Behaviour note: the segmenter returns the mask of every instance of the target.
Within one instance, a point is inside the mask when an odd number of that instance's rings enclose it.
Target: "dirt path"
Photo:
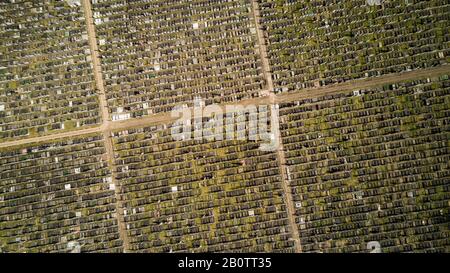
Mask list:
[[[386,84],[429,77],[430,78],[446,74],[450,74],[450,65],[444,65],[438,67],[415,71],[387,75],[382,77],[358,80],[323,87],[306,89],[291,93],[285,93],[276,95],[272,94],[264,97],[248,99],[227,104],[228,105],[265,105],[273,103],[281,103],[295,101],[310,98],[320,97],[326,95],[341,93],[347,91],[368,88]],[[146,117],[112,122],[105,122],[97,127],[53,134],[30,138],[8,141],[0,143],[0,148],[39,142],[43,142],[66,137],[74,137],[87,134],[108,131],[123,130],[131,128],[161,124],[167,124],[177,119],[171,117],[170,113],[158,113]]]
[[[18,140],[3,142],[0,143],[0,148],[5,148],[13,146],[17,146],[34,143],[39,142],[48,142],[54,140],[63,138],[67,138],[86,135],[101,132],[101,127],[92,127],[94,128],[90,128],[84,129],[58,133],[41,136],[37,137],[20,139]]]
[[[259,93],[263,96],[268,96],[272,93],[274,89],[268,57],[268,53],[265,40],[263,31],[261,27],[260,20],[260,13],[259,6],[256,0],[252,0],[252,10],[257,39],[258,44],[259,48],[262,65],[263,70],[263,74],[266,82],[267,88]]]
[[[116,167],[114,159],[114,154],[113,145],[111,137],[110,132],[104,131],[103,135],[106,151],[108,161],[108,165],[112,173],[111,178],[112,176],[112,182],[115,187],[114,192],[115,190],[116,206],[116,218],[118,222],[118,228],[120,237],[123,242],[124,252],[126,253],[130,251],[130,245],[128,236],[124,217],[125,217],[122,200],[121,196],[123,192],[121,186],[115,178]]]
[[[434,67],[425,69],[399,73],[390,74],[378,77],[354,80],[338,84],[315,88],[303,89],[299,91],[290,93],[278,94],[276,100],[278,103],[289,102],[303,99],[319,97],[332,94],[341,93],[347,91],[363,89],[374,87],[387,84],[400,82],[423,78],[430,78],[446,74],[450,74],[450,65],[441,65],[443,66]]]
[[[287,208],[289,224],[290,226],[294,242],[295,242],[295,249],[297,253],[301,253],[302,249],[300,241],[300,236],[297,224],[295,220],[296,215],[295,214],[295,209],[293,200],[292,191],[289,185],[289,181],[288,176],[286,172],[286,162],[284,150],[280,132],[278,135],[279,147],[277,150],[277,155],[278,163],[282,179],[282,187],[284,192]]]
[[[102,115],[102,121],[105,122],[109,121],[109,116],[106,97],[100,60],[98,52],[98,46],[95,28],[90,0],[82,0],[81,2],[84,11],[87,29],[89,43],[91,56],[93,64],[93,70],[96,86],[98,91],[99,99],[100,106]]]
[[[98,47],[92,11],[92,8],[90,0],[82,0],[82,4],[85,16],[86,23],[91,56],[93,64],[93,70],[96,86],[98,91],[100,107],[102,116],[102,125],[98,128],[103,134],[107,158],[109,167],[112,173],[112,182],[114,186],[116,205],[116,217],[118,224],[119,235],[123,242],[124,252],[129,252],[130,249],[129,240],[126,229],[123,206],[121,195],[123,191],[120,185],[115,178],[116,169],[115,168],[114,151],[111,137],[109,113],[108,110],[104,84],[100,60],[98,52]]]
[[[300,253],[302,252],[298,227],[295,220],[295,208],[293,202],[293,198],[291,190],[288,184],[288,181],[285,169],[286,167],[282,139],[279,130],[279,115],[278,110],[271,107],[271,116],[276,115],[278,123],[274,124],[278,127],[275,134],[278,143],[277,156],[277,160],[282,180],[282,187],[284,194],[290,231],[294,241],[295,252]],[[274,93],[274,87],[272,79],[270,66],[268,57],[268,53],[264,36],[263,30],[260,23],[260,19],[261,21],[259,6],[256,0],[252,0],[252,8],[260,54],[263,70],[264,77],[267,85],[267,90],[260,91],[261,97],[269,96],[269,101],[268,103],[272,105],[276,103],[277,99]],[[258,104],[262,104],[260,99]],[[275,114],[274,111],[278,111]]]

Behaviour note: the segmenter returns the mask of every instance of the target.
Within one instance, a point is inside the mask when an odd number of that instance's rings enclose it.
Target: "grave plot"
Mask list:
[[[125,222],[132,250],[139,252],[292,252],[294,248],[287,213],[279,166],[275,152],[264,152],[259,149],[260,145],[259,140],[196,140],[174,141],[170,128],[162,126],[126,130],[114,133],[117,180],[122,186],[125,214]]]
[[[77,138],[60,140],[51,142],[12,147],[0,150],[0,252],[123,252],[122,242],[119,237],[117,221],[115,216],[116,210],[116,201],[112,184],[111,174],[108,168],[102,136],[98,135],[92,135]]]
[[[386,74],[407,71],[441,65],[449,62],[449,37],[450,7],[446,0],[418,1],[390,0],[382,1],[382,5],[369,5],[367,0],[313,0],[309,1],[259,0],[262,26],[266,34],[268,43],[268,53],[276,92],[287,92],[345,82],[351,80],[381,76]]]
[[[27,2],[12,1],[0,3],[0,141],[29,137],[86,127],[95,125],[101,122],[99,114],[98,98],[95,92],[95,86],[92,73],[86,26],[81,7],[69,1],[58,1],[52,0]]]
[[[235,101],[245,98],[255,97],[264,86],[254,23],[252,18],[250,1],[207,0],[133,1],[113,0],[103,1],[93,0],[93,9],[104,76],[108,103],[112,120],[121,120],[148,115],[154,113],[171,111],[174,106],[192,101],[196,96],[205,99],[207,104]]]
[[[449,138],[450,134],[450,82],[447,75],[437,79],[426,79],[388,85],[366,90],[356,90],[338,95],[287,103],[280,106],[282,140],[286,157],[286,171],[296,209],[296,221],[300,234],[301,245],[304,252],[365,252],[374,251],[371,246],[380,247],[382,252],[446,252],[449,246],[450,176],[449,166],[450,158]]]

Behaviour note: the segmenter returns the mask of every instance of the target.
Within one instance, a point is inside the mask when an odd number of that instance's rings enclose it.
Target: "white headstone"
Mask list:
[[[105,177],[104,179],[103,177],[103,182],[111,183],[112,181],[112,177]]]
[[[67,4],[72,7],[77,7],[81,6],[81,1],[79,0],[66,0]]]

